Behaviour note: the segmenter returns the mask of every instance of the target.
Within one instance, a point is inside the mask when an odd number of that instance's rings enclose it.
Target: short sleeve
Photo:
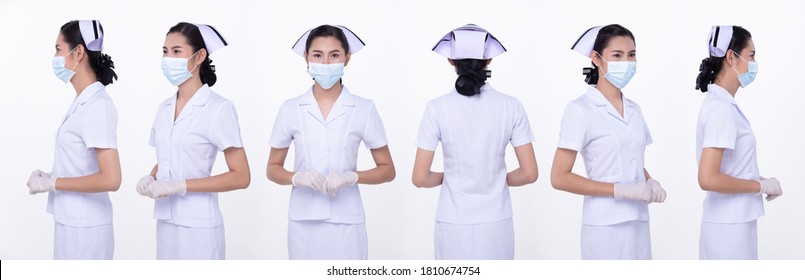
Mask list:
[[[116,135],[117,115],[116,109],[110,100],[102,100],[92,104],[83,120],[82,134],[82,138],[87,148],[106,148],[117,149]]]
[[[218,109],[218,111],[213,120],[210,129],[210,141],[220,152],[231,147],[243,147],[238,121],[238,117],[234,106],[231,101],[225,101]]]
[[[737,132],[738,128],[733,113],[733,109],[726,105],[722,104],[711,104],[703,116],[705,118],[702,120],[703,128],[703,137],[702,148],[719,148],[734,149],[737,138]]]
[[[644,138],[645,144],[646,146],[651,144],[653,143],[653,139],[650,132],[649,128],[646,121],[644,117],[643,118],[642,110],[641,110],[637,112],[641,113],[640,114],[640,119],[641,119],[643,123],[643,127],[645,134],[645,140]]]
[[[384,126],[374,103],[375,102],[370,102],[370,108],[366,125],[363,136],[363,141],[366,148],[370,149],[374,149],[382,147],[387,145],[388,143],[385,131]]]
[[[580,108],[575,103],[569,103],[566,108],[562,119],[558,147],[571,150],[580,151],[584,145],[587,129],[584,115]]]
[[[427,105],[423,116],[420,124],[417,138],[416,142],[416,146],[423,149],[430,151],[435,151],[441,138],[441,137],[436,117],[434,115],[432,106],[433,106],[432,102]]]
[[[523,106],[519,101],[515,100],[514,116],[514,120],[512,134],[510,141],[513,147],[518,147],[532,142],[535,140],[533,134],[528,117]]]
[[[274,148],[281,149],[288,148],[293,140],[292,135],[288,132],[286,120],[285,116],[287,103],[281,106],[279,111],[276,116],[271,134],[269,141],[269,145]]]

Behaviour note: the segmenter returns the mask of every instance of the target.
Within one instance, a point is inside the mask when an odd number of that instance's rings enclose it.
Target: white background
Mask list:
[[[445,59],[429,50],[446,32],[470,22],[488,29],[509,51],[493,60],[491,84],[500,91],[519,98],[527,110],[537,140],[534,144],[541,175],[537,183],[512,190],[517,259],[578,259],[582,197],[551,189],[549,175],[564,106],[587,89],[580,71],[590,62],[568,48],[589,27],[619,22],[636,34],[639,71],[623,93],[641,105],[655,142],[646,149],[646,168],[669,191],[667,202],[650,206],[654,259],[695,259],[698,255],[698,234],[704,193],[696,184],[695,123],[703,94],[693,89],[699,63],[707,54],[706,43],[711,24],[735,24],[745,26],[753,35],[760,72],[754,84],[738,92],[737,100],[752,123],[758,142],[758,158],[762,176],[779,178],[786,195],[766,205],[766,216],[758,220],[760,259],[805,259],[805,194],[802,188],[804,98],[799,86],[802,78],[803,5],[795,1],[484,1],[235,1],[0,1],[0,26],[4,27],[0,49],[0,145],[4,150],[0,157],[0,259],[51,259],[54,221],[45,211],[46,195],[30,196],[24,184],[33,169],[51,170],[53,159],[54,133],[75,95],[74,89],[55,78],[50,67],[59,26],[72,19],[100,19],[105,29],[105,53],[112,55],[120,80],[107,88],[119,111],[118,142],[124,181],[119,191],[112,194],[117,259],[153,259],[155,255],[155,222],[152,218],[153,200],[137,195],[134,184],[156,163],[154,150],[146,144],[157,105],[176,91],[162,75],[159,62],[166,31],[180,21],[212,24],[231,44],[212,55],[219,79],[213,90],[234,102],[240,116],[241,131],[253,175],[250,188],[219,195],[226,228],[227,259],[286,259],[287,210],[290,188],[271,183],[264,177],[270,131],[280,102],[303,93],[311,84],[303,59],[289,49],[303,32],[321,24],[345,24],[368,44],[347,66],[344,82],[354,94],[374,100],[384,121],[398,177],[389,184],[361,187],[366,211],[370,259],[431,259],[433,255],[433,225],[439,189],[415,189],[410,181],[416,131],[426,102],[451,90],[456,76]],[[359,169],[373,166],[367,149],[359,155]],[[224,171],[223,156],[219,156],[214,173]],[[517,166],[510,148],[508,159],[510,170]],[[575,170],[584,176],[583,163],[578,159]],[[439,154],[434,168],[442,168]]]

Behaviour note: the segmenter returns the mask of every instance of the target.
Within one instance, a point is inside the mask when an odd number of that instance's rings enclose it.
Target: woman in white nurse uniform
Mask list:
[[[644,153],[646,146],[653,142],[640,108],[636,103],[624,96],[621,90],[636,72],[636,54],[634,36],[628,29],[616,24],[590,28],[577,40],[572,49],[591,59],[594,68],[585,68],[586,82],[591,85],[585,94],[569,103],[566,107],[562,121],[558,147],[556,151],[551,172],[551,182],[554,188],[584,196],[581,237],[581,259],[651,259],[648,204],[654,202],[663,202],[667,194],[657,181],[652,179],[644,167]],[[572,172],[577,153],[581,153],[586,168],[587,178]]]
[[[37,170],[32,173],[27,184],[30,194],[48,192],[47,212],[53,214],[55,222],[54,259],[113,259],[114,243],[112,216],[112,207],[108,192],[118,190],[121,182],[121,174],[116,142],[117,111],[104,87],[117,79],[111,57],[102,53],[103,29],[97,20],[69,21],[61,27],[56,43],[56,55],[53,59],[53,69],[57,77],[65,83],[71,82],[77,95],[62,121],[56,135],[55,158],[52,173],[47,173]]]
[[[284,102],[277,115],[270,140],[271,149],[267,166],[267,178],[280,185],[292,185],[289,207],[288,248],[290,259],[367,259],[368,252],[364,213],[358,184],[378,184],[391,181],[395,176],[394,168],[382,122],[373,102],[352,94],[342,83],[341,78],[352,54],[356,53],[365,45],[354,33],[342,26],[321,25],[306,32],[292,48],[296,53],[304,57],[315,83],[302,95]],[[357,157],[360,141],[370,150],[377,167],[364,171],[357,171]],[[291,142],[295,148],[294,172],[286,170],[284,164]]]
[[[247,159],[241,140],[237,114],[233,103],[209,89],[218,80],[208,55],[228,44],[212,26],[182,22],[172,27],[167,34],[163,48],[162,69],[166,77],[174,86],[178,86],[178,91],[159,106],[152,128],[149,144],[156,148],[157,164],[150,173],[139,181],[137,189],[141,195],[155,199],[154,217],[157,221],[157,259],[225,259],[224,225],[218,203],[218,192],[222,192],[245,188],[251,183]],[[215,176],[210,175],[218,151],[223,151],[229,171]]]
[[[534,183],[539,175],[532,144],[534,138],[525,110],[517,98],[499,92],[486,82],[491,72],[487,68],[492,58],[506,51],[500,42],[485,30],[475,25],[469,24],[451,31],[438,42],[432,50],[446,57],[458,75],[454,90],[427,103],[416,142],[417,150],[412,177],[414,185],[420,188],[430,188],[442,185],[436,216],[435,233],[435,259],[514,259],[514,233],[509,188]],[[505,151],[508,144],[513,146],[520,167],[507,173],[505,161]],[[441,141],[444,158],[444,173],[431,171],[434,153]]]
[[[700,187],[706,191],[700,235],[700,259],[757,259],[757,219],[765,214],[761,195],[766,193],[766,200],[770,201],[782,195],[782,190],[777,178],[761,178],[757,162],[756,141],[749,121],[734,99],[739,87],[743,88],[753,81],[757,71],[755,59],[755,47],[749,32],[740,26],[713,26],[708,46],[710,56],[702,61],[696,83],[696,89],[708,93],[702,103],[697,122],[697,160],[699,165],[698,178]]]

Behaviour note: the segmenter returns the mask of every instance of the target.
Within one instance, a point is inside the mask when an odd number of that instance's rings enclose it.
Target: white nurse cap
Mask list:
[[[580,53],[586,57],[589,57],[592,51],[599,32],[604,26],[595,26],[585,31],[576,41],[571,48],[573,50]]]
[[[213,27],[209,25],[205,24],[193,24],[198,27],[201,34],[208,54],[210,54],[219,49],[228,45],[227,41],[223,38],[221,34]]]
[[[103,44],[103,32],[101,24],[98,20],[78,20],[79,28],[86,47],[89,51],[101,51]]]
[[[446,34],[432,49],[433,51],[451,59],[490,59],[507,51],[505,48],[494,36],[484,29],[474,24],[467,24],[467,25],[457,28]]]
[[[349,53],[354,54],[361,50],[365,45],[365,44],[357,35],[347,28],[343,26],[339,25],[330,25],[332,26],[341,29],[346,37],[349,48]],[[316,28],[312,28],[304,33],[296,42],[292,47],[293,51],[303,57],[306,50],[306,43],[311,31]]]
[[[731,42],[733,31],[733,26],[729,25],[724,25],[722,26],[713,26],[710,33],[709,38],[708,45],[709,55],[716,57],[723,57],[725,56]]]

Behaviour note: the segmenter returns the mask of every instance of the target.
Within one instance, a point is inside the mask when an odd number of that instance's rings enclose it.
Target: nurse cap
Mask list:
[[[457,28],[446,34],[431,50],[450,59],[481,59],[483,60],[490,59],[507,51],[505,47],[491,34],[486,30],[474,24],[467,24],[467,25]]]
[[[348,51],[352,54],[354,54],[361,50],[365,45],[365,44],[359,37],[346,27],[339,25],[330,25],[336,27],[342,30],[347,40],[348,45],[350,50]],[[303,57],[306,50],[306,43],[311,31],[316,28],[312,28],[304,33],[296,42],[292,47],[293,51],[299,55]]]
[[[78,20],[79,28],[86,47],[89,51],[101,51],[103,46],[103,30],[101,25],[98,20]]]
[[[725,56],[731,42],[733,31],[733,26],[729,25],[724,25],[722,26],[713,26],[710,33],[709,38],[708,45],[709,55],[716,57],[723,57]]]
[[[571,48],[573,50],[585,56],[585,57],[589,57],[592,51],[599,32],[604,26],[595,26],[585,31],[576,41]]]
[[[219,49],[228,45],[227,41],[223,38],[221,34],[213,27],[209,25],[205,24],[192,24],[198,27],[201,34],[208,54],[210,54]]]

